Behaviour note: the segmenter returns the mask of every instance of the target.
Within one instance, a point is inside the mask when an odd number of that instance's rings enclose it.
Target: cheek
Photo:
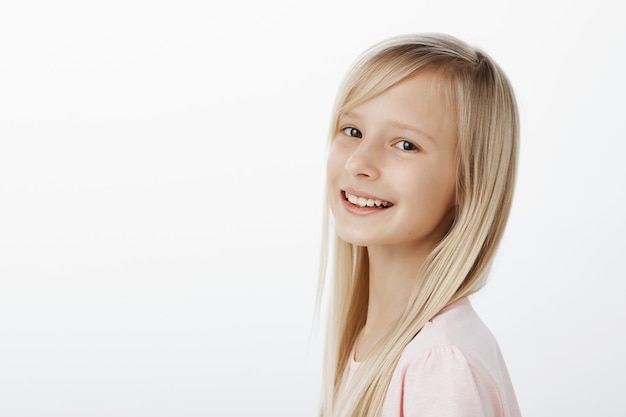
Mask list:
[[[335,140],[330,146],[326,164],[327,185],[331,185],[339,176],[343,170],[343,168],[345,165],[344,157],[341,151],[341,147],[337,145]]]
[[[455,191],[454,179],[443,175],[435,178],[427,184],[427,193],[431,201],[438,206],[444,206],[447,208],[454,204],[455,195]]]
[[[456,180],[453,174],[450,170],[442,168],[436,168],[413,176],[413,178],[419,178],[419,180],[413,182],[411,187],[412,193],[412,198],[415,205],[425,211],[425,213],[431,213],[436,217],[448,212],[455,204],[456,198]]]
[[[456,204],[456,187],[457,183],[456,170],[452,167],[448,167],[448,169],[444,171],[446,175],[442,175],[441,179],[440,190],[444,203],[448,209]]]

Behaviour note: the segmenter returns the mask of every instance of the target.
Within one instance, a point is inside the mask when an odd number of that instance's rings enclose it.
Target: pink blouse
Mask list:
[[[423,327],[419,333],[406,347],[395,369],[379,417],[520,417],[520,411],[506,367],[498,346],[493,336],[475,312],[467,298],[463,298],[444,309]],[[350,364],[349,383],[361,364],[352,360]]]

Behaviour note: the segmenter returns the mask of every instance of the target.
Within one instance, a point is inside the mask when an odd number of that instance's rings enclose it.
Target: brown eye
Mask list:
[[[393,146],[404,151],[412,152],[416,152],[420,149],[414,144],[413,143],[406,140],[400,140]]]
[[[352,127],[348,127],[343,129],[344,134],[351,137],[362,138],[362,133],[357,129]]]

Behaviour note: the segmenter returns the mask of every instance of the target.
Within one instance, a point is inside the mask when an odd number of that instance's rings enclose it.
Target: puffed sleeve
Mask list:
[[[508,416],[494,380],[480,363],[465,355],[455,346],[450,347],[439,347],[423,353],[407,362],[403,371],[402,392],[402,415],[406,417],[501,417]]]

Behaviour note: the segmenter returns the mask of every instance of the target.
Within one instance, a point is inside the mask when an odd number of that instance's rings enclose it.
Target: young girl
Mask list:
[[[517,157],[518,119],[513,91],[502,71],[488,56],[454,38],[442,35],[418,35],[393,38],[374,47],[359,58],[347,75],[336,99],[327,166],[327,199],[333,227],[322,262],[321,290],[325,285],[326,259],[333,261],[327,330],[322,408],[322,417],[392,417],[407,416],[446,417],[519,416],[519,409],[506,367],[494,338],[475,313],[467,297],[482,287],[505,226],[512,198]]]

